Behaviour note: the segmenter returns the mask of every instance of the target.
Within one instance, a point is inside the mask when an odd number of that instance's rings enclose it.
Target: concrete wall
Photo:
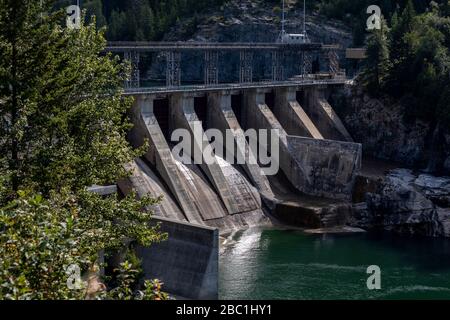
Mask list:
[[[287,136],[288,147],[293,159],[307,176],[308,185],[304,187],[307,194],[313,194],[332,199],[338,199],[351,200],[352,192],[356,177],[361,168],[362,152],[362,145],[360,144],[327,140],[322,140],[293,136]]]
[[[247,127],[258,129],[278,129],[280,141],[280,168],[294,187],[304,194],[335,199],[350,199],[352,191],[354,179],[361,166],[361,158],[362,146],[358,144],[293,136],[288,135],[279,121],[266,104],[264,92],[255,90],[247,92],[245,108]],[[285,101],[294,99],[285,96]]]
[[[209,300],[218,299],[218,269],[219,247],[219,233],[217,229],[179,222],[162,218],[153,218],[153,223],[161,223],[161,231],[168,233],[168,240],[148,247],[140,247],[136,248],[136,253],[142,260],[142,265],[146,279],[160,279],[164,284],[163,290],[177,296],[190,299],[204,299]]]

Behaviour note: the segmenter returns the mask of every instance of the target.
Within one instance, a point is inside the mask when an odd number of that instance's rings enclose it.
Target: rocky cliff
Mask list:
[[[368,230],[373,229],[381,229],[399,233],[429,236],[450,237],[450,177],[444,177],[450,175],[450,130],[443,128],[437,128],[434,124],[416,119],[412,120],[404,117],[407,106],[403,101],[394,101],[386,97],[378,99],[370,97],[359,84],[348,85],[343,91],[332,96],[332,104],[338,112],[355,141],[362,143],[365,156],[388,160],[394,166],[412,168],[390,170],[385,176],[381,175],[376,178],[363,175],[358,180],[355,201],[360,203],[355,205],[350,225]],[[425,171],[436,175],[425,174]]]
[[[187,36],[185,32],[192,20],[185,20],[180,22],[165,36],[165,40],[170,41],[188,40],[220,42],[274,42],[278,36],[281,28],[280,21],[281,20],[280,13],[274,5],[261,0],[233,0],[228,2],[217,11],[206,12],[204,15],[197,18],[200,22],[193,34]],[[315,42],[332,43],[339,43],[348,47],[352,42],[351,30],[340,22],[328,20],[311,12],[306,18],[306,26],[309,37]],[[303,28],[303,11],[292,6],[287,8],[286,18],[287,22],[286,27],[287,31],[292,33],[301,32]]]
[[[280,12],[271,4],[261,0],[230,0],[218,10],[210,10],[195,18],[180,20],[170,32],[165,35],[163,41],[198,41],[221,42],[275,42],[280,32]],[[306,26],[309,37],[314,42],[341,44],[343,48],[351,46],[352,40],[351,30],[340,22],[328,20],[323,17],[311,13],[306,16]],[[189,82],[203,82],[203,56],[199,54],[185,54],[182,58],[182,81]],[[221,82],[234,82],[238,81],[239,52],[235,53],[221,53],[219,69]],[[271,75],[270,60],[268,53],[256,53],[254,57],[254,80],[260,80],[269,79]],[[287,32],[301,32],[303,28],[303,11],[290,6],[287,11]],[[285,77],[290,77],[300,73],[300,55],[291,55],[284,61],[285,71]],[[148,77],[164,79],[165,62],[164,56],[153,57],[152,67],[148,73]],[[325,60],[317,56],[319,63],[325,68]]]
[[[428,171],[440,175],[450,175],[450,128],[436,128],[435,124],[415,119],[406,119],[404,116],[408,107],[407,103],[394,101],[386,97],[379,99],[372,98],[358,84],[347,86],[345,90],[334,96],[332,104],[339,113],[352,137],[358,142],[363,143],[365,155],[372,157],[393,161],[402,166]]]

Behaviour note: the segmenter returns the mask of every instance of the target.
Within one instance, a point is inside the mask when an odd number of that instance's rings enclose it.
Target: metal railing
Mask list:
[[[209,85],[184,85],[173,87],[158,87],[136,88],[129,88],[125,90],[125,95],[157,94],[179,93],[186,92],[205,92],[225,90],[235,90],[273,88],[297,86],[308,86],[331,85],[343,85],[349,82],[345,77],[337,77],[333,79],[329,79],[319,80],[307,77],[301,79],[282,81],[270,81],[247,83],[233,83]]]
[[[319,43],[294,44],[282,43],[219,43],[197,42],[108,42],[106,49],[106,51],[115,52],[138,51],[138,52],[147,51],[187,50],[266,50],[289,49],[294,49],[306,51],[311,50],[337,50],[341,49],[341,45],[326,45]]]

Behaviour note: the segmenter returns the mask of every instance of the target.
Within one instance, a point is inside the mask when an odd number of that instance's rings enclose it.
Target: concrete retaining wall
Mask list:
[[[168,233],[168,240],[148,247],[138,247],[136,250],[137,255],[142,259],[142,265],[146,279],[160,279],[164,284],[163,290],[177,296],[190,299],[204,299],[209,300],[218,299],[218,269],[219,247],[219,233],[218,229],[190,224],[162,218],[153,218],[153,223],[161,223],[161,231]]]
[[[298,165],[293,167],[301,167],[306,175],[309,184],[303,187],[307,194],[312,194],[328,198],[350,200],[355,180],[357,175],[361,168],[362,148],[361,144],[327,140],[322,140],[293,136],[287,136],[287,141],[291,156]]]

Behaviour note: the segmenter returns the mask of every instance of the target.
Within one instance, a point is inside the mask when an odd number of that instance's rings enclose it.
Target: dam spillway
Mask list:
[[[326,99],[331,86],[294,85],[279,87],[262,86],[258,88],[241,88],[198,91],[176,89],[172,92],[134,93],[135,100],[131,115],[134,126],[128,137],[133,146],[140,147],[147,141],[149,149],[144,156],[131,165],[134,174],[126,181],[119,184],[124,194],[135,188],[139,196],[149,195],[165,197],[154,209],[155,215],[198,225],[217,227],[221,233],[228,233],[234,230],[270,223],[270,218],[299,222],[305,227],[326,227],[330,219],[321,217],[323,211],[307,211],[318,216],[312,224],[310,218],[287,219],[276,214],[276,209],[294,202],[290,207],[290,215],[305,215],[301,198],[325,198],[332,203],[344,203],[350,201],[355,177],[361,168],[362,145],[354,143],[337,115]],[[192,158],[210,146],[211,142],[204,132],[209,129],[215,129],[224,134],[228,130],[233,129],[233,140],[247,142],[242,134],[243,130],[276,130],[279,141],[279,171],[273,178],[264,174],[258,154],[253,154],[251,148],[237,148],[237,156],[243,155],[257,159],[256,163],[232,164],[219,155],[214,155],[213,161],[203,161],[186,164],[174,157],[171,137],[176,129],[184,129],[193,137],[192,149],[183,156]],[[200,130],[200,135],[195,135],[194,130]],[[268,146],[258,145],[270,150],[270,142]]]

